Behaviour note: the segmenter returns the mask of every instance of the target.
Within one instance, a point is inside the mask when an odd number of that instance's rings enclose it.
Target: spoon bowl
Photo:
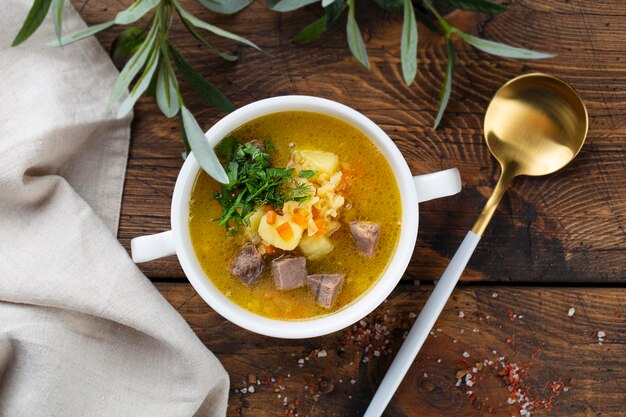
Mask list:
[[[565,166],[577,155],[584,143],[588,129],[588,115],[580,97],[571,87],[558,78],[544,74],[534,73],[518,77],[506,83],[497,91],[488,108],[485,116],[484,129],[487,144],[491,152],[503,168],[507,167],[517,175],[539,176],[555,172]]]

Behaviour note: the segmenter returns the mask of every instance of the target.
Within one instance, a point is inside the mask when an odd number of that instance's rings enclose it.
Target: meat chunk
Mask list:
[[[361,252],[370,257],[374,255],[375,250],[377,246],[380,234],[380,224],[367,222],[360,222],[354,221],[350,223],[350,229],[355,241],[357,249]]]
[[[254,244],[248,243],[241,250],[234,259],[231,270],[234,275],[238,276],[245,285],[249,286],[256,282],[256,281],[263,271],[265,267],[265,264],[261,255]]]
[[[314,294],[316,300],[322,307],[329,308],[332,306],[342,288],[344,280],[344,276],[340,274],[316,274],[307,276],[307,282],[309,287]]]
[[[272,261],[271,266],[276,288],[279,290],[284,291],[302,287],[306,282],[307,275],[306,266],[306,261],[304,257],[281,257]]]

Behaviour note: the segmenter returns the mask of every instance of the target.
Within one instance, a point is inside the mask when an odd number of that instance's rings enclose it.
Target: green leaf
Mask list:
[[[349,47],[353,55],[363,66],[369,70],[369,63],[367,53],[360,30],[355,19],[355,13],[354,0],[349,0],[349,10],[347,24],[346,28]]]
[[[165,62],[166,57],[163,57],[159,65],[159,70],[156,88],[156,97],[158,105],[163,114],[170,118],[176,115],[179,110],[179,102],[176,81],[173,74],[170,74],[166,60]]]
[[[52,12],[52,18],[57,39],[60,39],[62,35],[62,19],[64,3],[64,0],[52,0],[51,6]]]
[[[157,31],[159,24],[158,20],[155,21],[149,32],[144,40],[120,73],[115,81],[110,94],[110,101],[113,102],[117,101],[126,91],[132,81],[144,65],[153,51],[156,39]]]
[[[151,55],[142,74],[136,82],[134,87],[118,109],[117,118],[121,118],[127,115],[132,109],[135,103],[146,90],[151,82],[159,61],[159,48],[153,48]]]
[[[172,58],[184,79],[200,96],[213,105],[223,111],[230,112],[234,110],[234,107],[228,98],[221,93],[214,85],[197,73],[185,59],[171,46],[170,50]]]
[[[253,0],[198,0],[202,5],[208,9],[214,12],[222,14],[233,14],[238,12],[246,7],[251,4]]]
[[[376,4],[382,8],[383,10],[394,13],[399,13],[403,11],[404,9],[404,4],[403,0],[375,0]]]
[[[473,36],[463,32],[457,28],[453,28],[452,32],[456,34],[465,41],[481,51],[494,55],[503,57],[514,58],[537,59],[542,59],[554,57],[554,54],[543,53],[521,48],[514,47],[504,44],[487,40]]]
[[[230,54],[223,53],[218,50],[207,40],[198,32],[194,26],[187,21],[183,19],[183,23],[192,35],[210,49],[210,51],[216,54],[226,61],[233,62],[238,60],[239,56]]]
[[[72,33],[61,37],[60,39],[56,39],[47,43],[48,46],[61,46],[73,43],[94,35],[111,27],[116,23],[113,21],[109,21],[103,23],[85,28]]]
[[[454,67],[454,47],[451,40],[449,38],[447,41],[447,49],[448,59],[444,81],[440,98],[439,104],[439,108],[434,125],[434,130],[438,127],[446,108],[448,103],[451,91],[452,79]]]
[[[316,20],[302,29],[299,33],[292,38],[292,41],[297,43],[301,42],[310,41],[319,38],[327,29],[327,15],[325,15],[320,18]]]
[[[406,85],[411,85],[415,79],[417,68],[417,49],[418,39],[417,24],[411,0],[404,0],[404,16],[401,43],[401,59],[403,76]]]
[[[310,179],[317,174],[317,171],[313,170],[303,170],[299,172],[298,177],[301,178],[306,179]]]
[[[183,120],[182,114],[183,113],[179,112],[179,125],[183,142],[185,148],[185,152],[182,155],[183,159],[186,159],[191,150],[189,143],[188,137],[185,130]]]
[[[273,0],[268,0],[268,7],[272,10],[278,12],[287,12],[295,10],[317,2],[320,0],[281,0],[277,1]]]
[[[135,22],[141,18],[151,10],[158,5],[161,0],[136,0],[130,7],[125,10],[118,13],[115,19],[115,23],[121,25],[125,25],[130,24]]]
[[[181,18],[188,21],[192,25],[198,28],[206,30],[213,33],[218,36],[237,41],[247,45],[261,51],[259,47],[250,41],[240,36],[224,30],[218,27],[205,22],[199,19],[192,15],[182,8],[178,2],[174,0],[173,2]]]
[[[442,0],[446,3],[453,7],[464,10],[474,12],[482,13],[491,15],[501,13],[507,9],[506,5],[499,4],[490,0]]]
[[[146,38],[146,32],[142,29],[135,27],[131,27],[120,32],[115,38],[110,48],[110,55],[114,64],[119,71],[123,70],[124,67],[140,47]]]
[[[336,0],[325,8],[327,19],[327,30],[331,23],[332,23],[338,19],[347,7],[346,0]]]
[[[20,30],[13,41],[12,47],[19,45],[31,36],[36,31],[43,21],[49,10],[52,0],[35,0]],[[3,28],[3,30],[7,30],[7,28]],[[3,6],[5,9],[7,6]],[[6,14],[6,11],[2,12]]]
[[[181,106],[181,113],[184,131],[187,137],[191,149],[195,157],[199,164],[206,173],[217,181],[224,184],[228,183],[229,179],[225,171],[213,149],[210,145],[204,133],[201,129],[191,112],[185,106]]]
[[[430,16],[418,9],[413,9],[417,20],[419,21],[431,31],[438,34],[442,34],[443,33],[441,29],[436,22]]]

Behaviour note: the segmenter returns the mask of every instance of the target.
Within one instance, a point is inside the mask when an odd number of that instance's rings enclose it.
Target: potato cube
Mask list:
[[[327,236],[304,236],[300,241],[299,246],[305,256],[309,259],[314,260],[319,259],[325,256],[331,252],[335,247]]]
[[[337,155],[330,152],[311,150],[303,150],[299,151],[302,166],[308,169],[318,171],[318,173],[324,173],[330,175],[334,174],[338,170],[339,164],[339,160]]]

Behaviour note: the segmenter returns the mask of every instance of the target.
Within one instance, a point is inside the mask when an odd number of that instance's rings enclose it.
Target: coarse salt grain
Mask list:
[[[442,361],[442,359],[438,359],[437,362],[437,363],[441,363]]]
[[[242,388],[240,391],[241,393],[246,394],[248,390],[247,388]]]
[[[428,375],[425,371],[423,374],[424,379],[425,378],[429,377],[428,376]]]
[[[253,393],[255,392],[255,388],[254,386],[250,386],[249,388],[248,386],[248,392]]]
[[[409,317],[412,318],[412,319],[417,317],[417,315],[415,313],[411,312],[410,314],[409,312]]]
[[[465,313],[462,311],[460,311],[458,315],[459,318],[463,318],[465,317]]]
[[[356,384],[357,381],[355,379],[351,379],[350,382],[352,384]]]
[[[464,356],[462,357],[469,358],[470,356],[470,354],[468,352],[464,352],[462,355]]]
[[[598,338],[604,338],[606,335],[607,334],[603,331],[598,331],[598,335],[597,333]]]
[[[499,297],[498,296],[498,294],[494,292],[493,294],[492,292],[492,297],[495,298]]]
[[[317,357],[325,357],[327,356],[327,352],[324,350],[320,350],[317,355]]]
[[[304,363],[304,359],[299,359],[298,362],[299,364],[303,364]]]
[[[568,316],[571,317],[575,314],[575,308],[571,307],[568,311]]]

